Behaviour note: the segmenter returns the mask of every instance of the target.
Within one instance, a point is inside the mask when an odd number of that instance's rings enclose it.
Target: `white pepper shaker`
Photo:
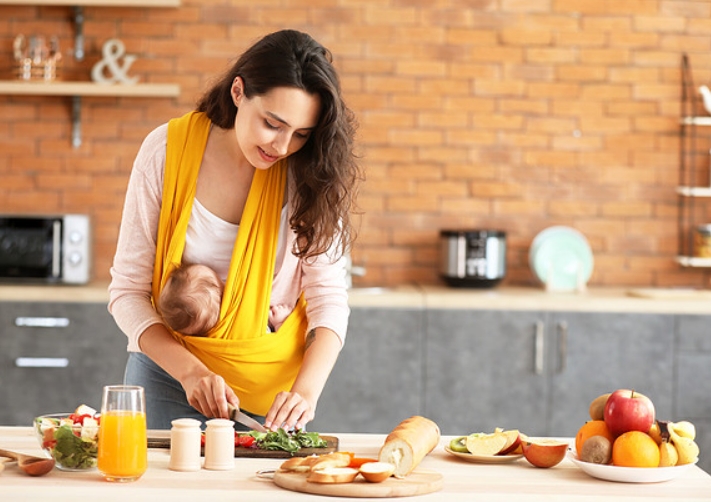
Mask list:
[[[234,422],[226,419],[211,419],[206,422],[205,449],[205,453],[204,468],[211,470],[230,470],[234,468],[234,458],[235,448],[234,443],[235,439]]]
[[[169,469],[176,471],[199,471],[201,468],[201,422],[195,419],[187,418],[182,418],[171,421],[172,426],[170,434],[171,438]]]

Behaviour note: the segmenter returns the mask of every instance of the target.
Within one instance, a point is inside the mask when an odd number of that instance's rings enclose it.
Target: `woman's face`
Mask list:
[[[235,134],[242,153],[250,164],[259,169],[267,169],[280,159],[287,157],[303,147],[318,122],[321,110],[320,98],[297,88],[287,87],[274,88],[266,94],[249,99],[244,96],[242,79],[238,76],[232,84],[232,97],[238,109],[235,121]]]

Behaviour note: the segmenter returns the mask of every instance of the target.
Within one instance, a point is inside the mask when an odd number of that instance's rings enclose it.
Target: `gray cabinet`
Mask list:
[[[438,423],[443,434],[457,435],[471,432],[492,430],[496,427],[521,428],[529,435],[543,435],[546,431],[549,392],[544,370],[541,318],[546,317],[541,312],[478,311],[472,310],[431,310],[427,312],[425,354],[425,404],[423,414]]]
[[[637,388],[654,400],[661,416],[671,416],[671,404],[673,367],[673,316],[629,314],[438,310],[428,313],[426,352],[426,414],[436,420],[446,435],[491,430],[495,427],[519,428],[530,435],[573,436],[587,419],[589,403],[597,395],[623,387]]]
[[[359,308],[352,310],[346,342],[319,401],[315,420],[309,424],[309,430],[329,432],[359,432],[388,433],[403,419],[422,412],[423,362],[423,323],[424,311],[419,309],[377,308]]]
[[[550,376],[551,380],[551,400],[548,435],[561,436],[573,436],[584,422],[590,419],[588,413],[590,401],[602,393],[611,392],[619,388],[635,389],[651,398],[660,417],[671,417],[672,413],[674,350],[674,316],[657,314],[596,313],[566,312],[550,314],[548,323],[552,332]]]
[[[117,328],[104,303],[26,302],[0,302],[0,403],[0,425],[31,425],[33,418],[39,414],[72,411],[80,404],[86,404],[99,409],[103,385],[122,383],[126,359],[126,337]]]
[[[673,420],[688,420],[695,424],[697,432],[697,442],[701,450],[699,466],[711,474],[711,316],[693,315],[678,315],[677,320],[677,377],[674,383],[674,407]]]

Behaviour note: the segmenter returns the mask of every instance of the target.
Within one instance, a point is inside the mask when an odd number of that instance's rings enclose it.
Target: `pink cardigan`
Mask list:
[[[116,253],[111,271],[110,296],[108,308],[120,328],[128,336],[128,351],[140,352],[138,341],[140,336],[150,325],[163,322],[151,302],[151,287],[156,248],[156,236],[161,203],[166,147],[167,123],[153,131],[146,137],[136,157],[127,190]],[[349,313],[345,263],[344,257],[332,262],[326,254],[310,260],[297,259],[290,251],[293,247],[296,233],[289,231],[283,260],[276,264],[271,297],[269,322],[276,330],[280,326],[303,291],[307,302],[308,332],[317,327],[328,328],[335,332],[343,344],[346,335]]]

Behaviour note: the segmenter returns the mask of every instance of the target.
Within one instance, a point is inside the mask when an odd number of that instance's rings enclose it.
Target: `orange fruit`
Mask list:
[[[619,436],[613,444],[612,455],[612,462],[614,466],[633,467],[659,467],[660,457],[659,447],[653,438],[647,434],[639,431],[629,431]]]
[[[589,438],[596,435],[606,437],[612,445],[614,439],[603,420],[592,420],[585,423],[577,432],[575,443],[577,455],[580,457],[584,442]]]

